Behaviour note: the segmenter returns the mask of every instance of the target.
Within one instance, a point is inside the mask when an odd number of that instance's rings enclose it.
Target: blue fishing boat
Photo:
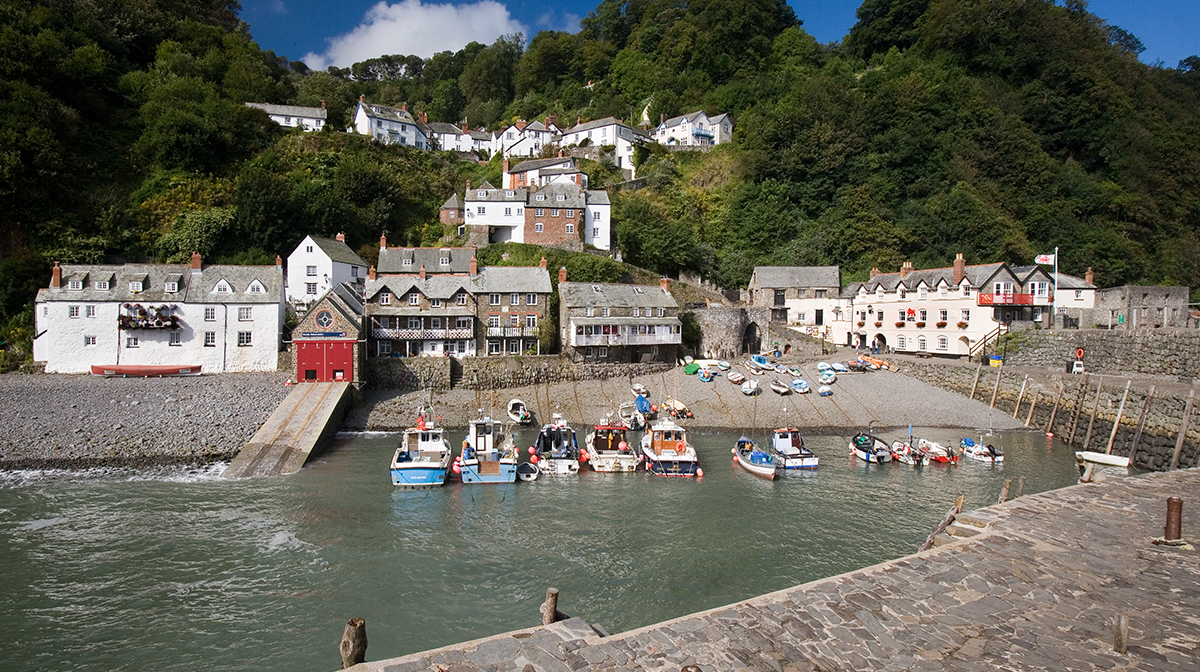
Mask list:
[[[801,378],[796,378],[791,381],[791,386],[794,392],[801,394],[810,393],[810,388],[809,383],[805,380]]]
[[[743,435],[737,441],[732,451],[739,465],[752,474],[770,480],[775,478],[777,470],[782,468],[774,456],[759,449],[756,442]]]
[[[462,446],[462,454],[454,462],[463,484],[488,483],[513,483],[516,479],[517,455],[514,441],[510,433],[505,432],[501,423],[484,416],[469,422],[468,431]]]
[[[573,475],[579,473],[580,463],[580,452],[575,432],[565,421],[561,413],[553,413],[551,422],[543,426],[534,446],[534,454],[539,459],[536,463],[541,473],[549,475]]]
[[[702,474],[698,464],[698,457],[695,450],[686,439],[686,431],[680,426],[669,420],[652,423],[650,430],[642,437],[642,455],[648,471],[659,476],[693,477]]]
[[[762,355],[752,355],[749,360],[758,368],[764,370],[773,370],[775,366],[768,362],[767,358]]]
[[[405,430],[400,444],[395,452],[390,466],[392,482],[395,486],[407,489],[428,488],[444,485],[451,462],[451,451],[442,429],[436,426],[436,417],[430,409],[423,408],[419,411],[416,425]]]

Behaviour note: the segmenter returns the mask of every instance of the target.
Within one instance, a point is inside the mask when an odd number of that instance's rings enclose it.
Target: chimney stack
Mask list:
[[[880,270],[876,267],[874,267],[870,270],[869,279],[873,279],[877,276],[881,274]]]
[[[365,94],[360,94],[359,101],[361,103],[365,103]]]
[[[462,128],[462,132],[464,135],[469,133],[469,129],[467,123],[463,121]]]
[[[387,248],[386,234],[381,234],[379,246],[381,251]]]
[[[548,264],[547,260],[544,256],[540,259],[539,266],[542,269],[546,269]]]
[[[466,179],[466,191],[469,192],[471,188],[471,183],[470,179]]]
[[[564,154],[564,150],[560,149],[559,148],[558,154],[559,158],[563,158]]]
[[[510,164],[507,157],[502,160],[502,169],[504,175],[509,173]]]
[[[345,242],[345,237],[344,232],[339,232],[335,237],[338,242]]]
[[[202,269],[202,257],[198,252],[194,252],[191,256],[191,269],[193,273],[199,273]]]
[[[281,256],[277,254],[275,265],[277,270],[281,270],[282,268],[282,260]]]
[[[564,266],[559,269],[558,278],[560,283],[567,281],[567,270]]]
[[[473,254],[469,262],[469,275],[474,276],[478,274],[478,267],[476,258]]]
[[[425,280],[427,276],[426,273],[426,268],[424,264],[421,264],[419,271],[419,277],[421,280]]]
[[[908,276],[914,269],[910,261],[905,261],[901,267],[899,273],[900,279],[902,280]]]
[[[954,262],[953,269],[953,283],[957,286],[965,278],[965,261],[962,253],[958,253]]]
[[[660,125],[665,123],[665,113],[661,113],[663,114],[660,114]]]
[[[403,102],[401,106],[401,110],[405,112],[409,111],[408,110],[407,102]]]
[[[1090,285],[1094,285],[1094,273],[1092,267],[1088,267],[1088,268],[1085,274],[1085,282]]]
[[[664,277],[660,279],[660,286],[664,292],[670,294],[671,282],[670,278]]]
[[[374,280],[377,278],[377,272],[375,266],[369,266],[368,277],[369,279]]]
[[[50,288],[61,288],[62,284],[62,270],[58,262],[56,260],[52,269],[52,277],[50,285]]]
[[[326,109],[326,103],[325,99],[321,99],[320,104],[321,109]]]

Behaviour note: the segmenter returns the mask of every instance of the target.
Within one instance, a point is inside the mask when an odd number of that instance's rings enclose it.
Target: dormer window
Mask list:
[[[232,290],[228,283],[224,280],[221,280],[216,286],[214,291],[218,293],[231,293]]]
[[[408,296],[408,305],[419,305],[419,294],[416,292],[410,292]]]
[[[95,284],[95,289],[101,291],[108,291],[110,286],[109,281],[97,281]]]
[[[390,292],[380,292],[379,301],[380,305],[390,305],[391,300],[391,296]]]
[[[440,257],[439,260],[439,265],[444,266],[448,266],[450,262],[449,257]]]
[[[129,291],[136,293],[143,291],[143,283],[140,281],[131,281],[129,284]]]
[[[166,282],[164,286],[164,291],[168,293],[178,293],[178,282]]]
[[[71,291],[81,291],[83,287],[82,286],[82,281],[78,280],[71,280],[68,284],[68,289]]]
[[[897,289],[898,299],[903,300],[906,298],[907,292],[903,287]]]
[[[486,191],[484,190],[478,190],[477,192],[477,196],[478,198],[482,198],[486,197]]]
[[[927,290],[925,287],[921,287],[918,292],[919,300],[927,300]]]
[[[265,288],[260,282],[256,280],[249,285],[247,292],[253,294],[260,294],[265,293]]]
[[[559,194],[555,197],[557,201],[565,201],[565,195],[563,194]]]
[[[971,297],[971,288],[969,284],[963,284],[961,287],[961,293],[963,297]]]
[[[545,201],[546,199],[545,195],[543,194],[539,194],[535,197],[537,201]]]
[[[406,267],[411,267],[413,263],[413,261],[411,258],[407,258],[403,260],[402,265]]]
[[[507,196],[505,197],[514,197],[516,193],[512,190],[507,190],[505,195]]]
[[[588,317],[593,317],[594,315],[594,307],[590,306],[588,306],[585,310],[585,315]]]

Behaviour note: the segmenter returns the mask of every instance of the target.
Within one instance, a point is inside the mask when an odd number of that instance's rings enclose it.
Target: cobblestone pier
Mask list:
[[[778,672],[821,670],[1200,670],[1200,556],[1194,549],[1152,545],[1152,539],[1163,536],[1168,496],[1183,498],[1183,539],[1200,542],[1200,469],[1112,479],[1029,496],[964,514],[962,518],[982,528],[978,535],[897,560],[608,637],[578,618],[352,668],[357,672],[405,672],[418,670],[547,672],[633,670],[686,671],[767,670]],[[1119,616],[1129,617],[1129,646],[1126,654],[1113,652],[1113,621]]]

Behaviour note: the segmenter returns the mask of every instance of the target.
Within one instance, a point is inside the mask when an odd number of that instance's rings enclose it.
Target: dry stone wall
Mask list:
[[[1064,371],[1067,363],[1074,361],[1077,349],[1084,348],[1084,367],[1090,372],[1108,375],[1136,374],[1170,377],[1181,382],[1191,383],[1200,377],[1200,331],[1192,329],[1145,329],[1112,331],[1111,330],[1026,330],[1012,338],[1006,354],[1006,364],[1040,366]]]
[[[664,362],[629,364],[575,363],[562,356],[535,356],[518,355],[501,357],[441,358],[374,359],[367,362],[368,384],[377,389],[404,390],[429,389],[444,391],[453,387],[475,390],[487,390],[543,384],[574,381],[638,377],[671,369],[675,364]]]
[[[365,379],[368,385],[376,389],[404,390],[433,389],[437,391],[445,391],[451,388],[451,358],[416,357],[412,358],[374,358],[367,361]]]
[[[1028,382],[1022,398],[1021,388],[1026,376],[1011,372],[1003,373],[999,367],[984,366],[980,372],[973,400],[989,404],[995,389],[995,407],[1014,414],[1022,421],[1029,418],[1029,427],[1050,432],[1080,450],[1106,451],[1125,388],[1125,380],[1106,376],[1096,407],[1096,391],[1099,377],[1064,374],[1051,376],[1049,382]],[[1186,395],[1156,391],[1147,408],[1143,429],[1133,461],[1136,467],[1152,470],[1165,470],[1169,468],[1173,455],[1186,401]],[[931,363],[902,362],[893,365],[897,371],[945,389],[969,396],[977,368]],[[1112,455],[1129,456],[1149,389],[1131,388],[1112,446]],[[1200,442],[1200,418],[1194,408],[1181,454],[1180,467],[1197,467]],[[1058,410],[1053,412],[1056,397],[1059,401]],[[1061,384],[1064,390],[1060,398],[1057,393]],[[1054,417],[1053,427],[1049,425],[1052,413]],[[1097,412],[1092,421],[1092,408]],[[1089,441],[1088,424],[1092,427]]]

